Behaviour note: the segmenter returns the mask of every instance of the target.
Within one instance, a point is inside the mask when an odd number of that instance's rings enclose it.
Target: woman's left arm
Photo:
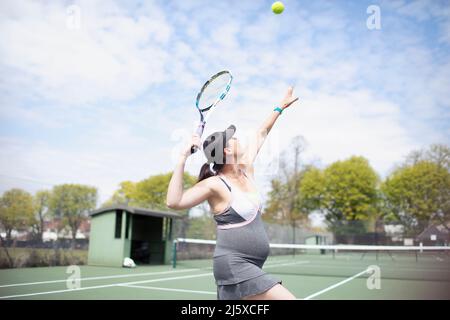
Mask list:
[[[258,129],[255,136],[253,141],[251,141],[246,149],[244,154],[242,158],[244,164],[252,170],[252,167],[256,157],[270,131],[283,110],[284,110],[290,106],[298,100],[298,97],[294,98],[293,95],[293,87],[289,87],[285,96],[281,102],[279,107],[274,109],[270,115]]]

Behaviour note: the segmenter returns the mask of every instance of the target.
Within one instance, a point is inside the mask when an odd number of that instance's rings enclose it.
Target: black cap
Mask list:
[[[221,131],[215,132],[207,137],[203,143],[203,150],[207,159],[207,163],[212,163],[221,164],[225,163],[225,156],[223,150],[226,146],[228,141],[232,138],[237,128],[233,125],[230,125],[225,131]]]

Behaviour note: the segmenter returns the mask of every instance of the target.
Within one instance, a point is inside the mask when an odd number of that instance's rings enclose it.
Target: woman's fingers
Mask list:
[[[288,89],[283,100],[285,100],[285,101],[290,99],[292,97],[293,91],[293,87],[291,86],[289,87],[288,88]]]
[[[198,149],[200,149],[201,142],[200,137],[198,134],[193,134],[190,141],[189,142],[184,149],[182,153],[185,156],[189,156],[194,152],[193,149],[193,148]]]
[[[292,96],[293,92],[293,86],[292,86],[288,87],[288,88],[287,92],[286,97],[288,97]]]

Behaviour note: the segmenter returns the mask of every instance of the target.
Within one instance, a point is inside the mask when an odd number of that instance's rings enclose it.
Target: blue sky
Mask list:
[[[288,147],[291,137],[302,134],[308,145],[303,159],[322,166],[355,155],[365,156],[382,178],[411,151],[436,143],[450,143],[450,1],[284,1],[286,9],[282,15],[275,15],[270,11],[271,1],[242,0],[238,1],[12,1],[0,1],[0,192],[18,186],[32,192],[61,183],[82,183],[99,187],[101,202],[109,198],[122,180],[136,181],[173,169],[179,147],[192,132],[198,118],[194,105],[197,91],[209,76],[223,69],[231,70],[235,78],[230,94],[212,118],[205,133],[223,129],[230,123],[236,124],[238,137],[243,139],[261,123],[283,96],[288,85],[293,84],[301,102],[283,113],[267,141],[258,160],[257,179],[263,191],[267,191],[269,178],[276,173],[280,151]],[[381,30],[369,30],[366,25],[369,5],[378,5],[381,13]],[[188,161],[187,170],[196,175],[205,157],[198,152]]]

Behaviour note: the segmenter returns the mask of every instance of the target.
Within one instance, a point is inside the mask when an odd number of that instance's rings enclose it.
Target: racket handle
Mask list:
[[[191,149],[191,154],[193,154],[199,149],[195,146],[192,146]]]
[[[200,137],[202,136],[204,129],[206,123],[203,121],[201,121],[198,126],[196,130],[196,134]],[[191,149],[191,154],[195,153],[198,149],[198,147],[196,146],[192,146]]]

